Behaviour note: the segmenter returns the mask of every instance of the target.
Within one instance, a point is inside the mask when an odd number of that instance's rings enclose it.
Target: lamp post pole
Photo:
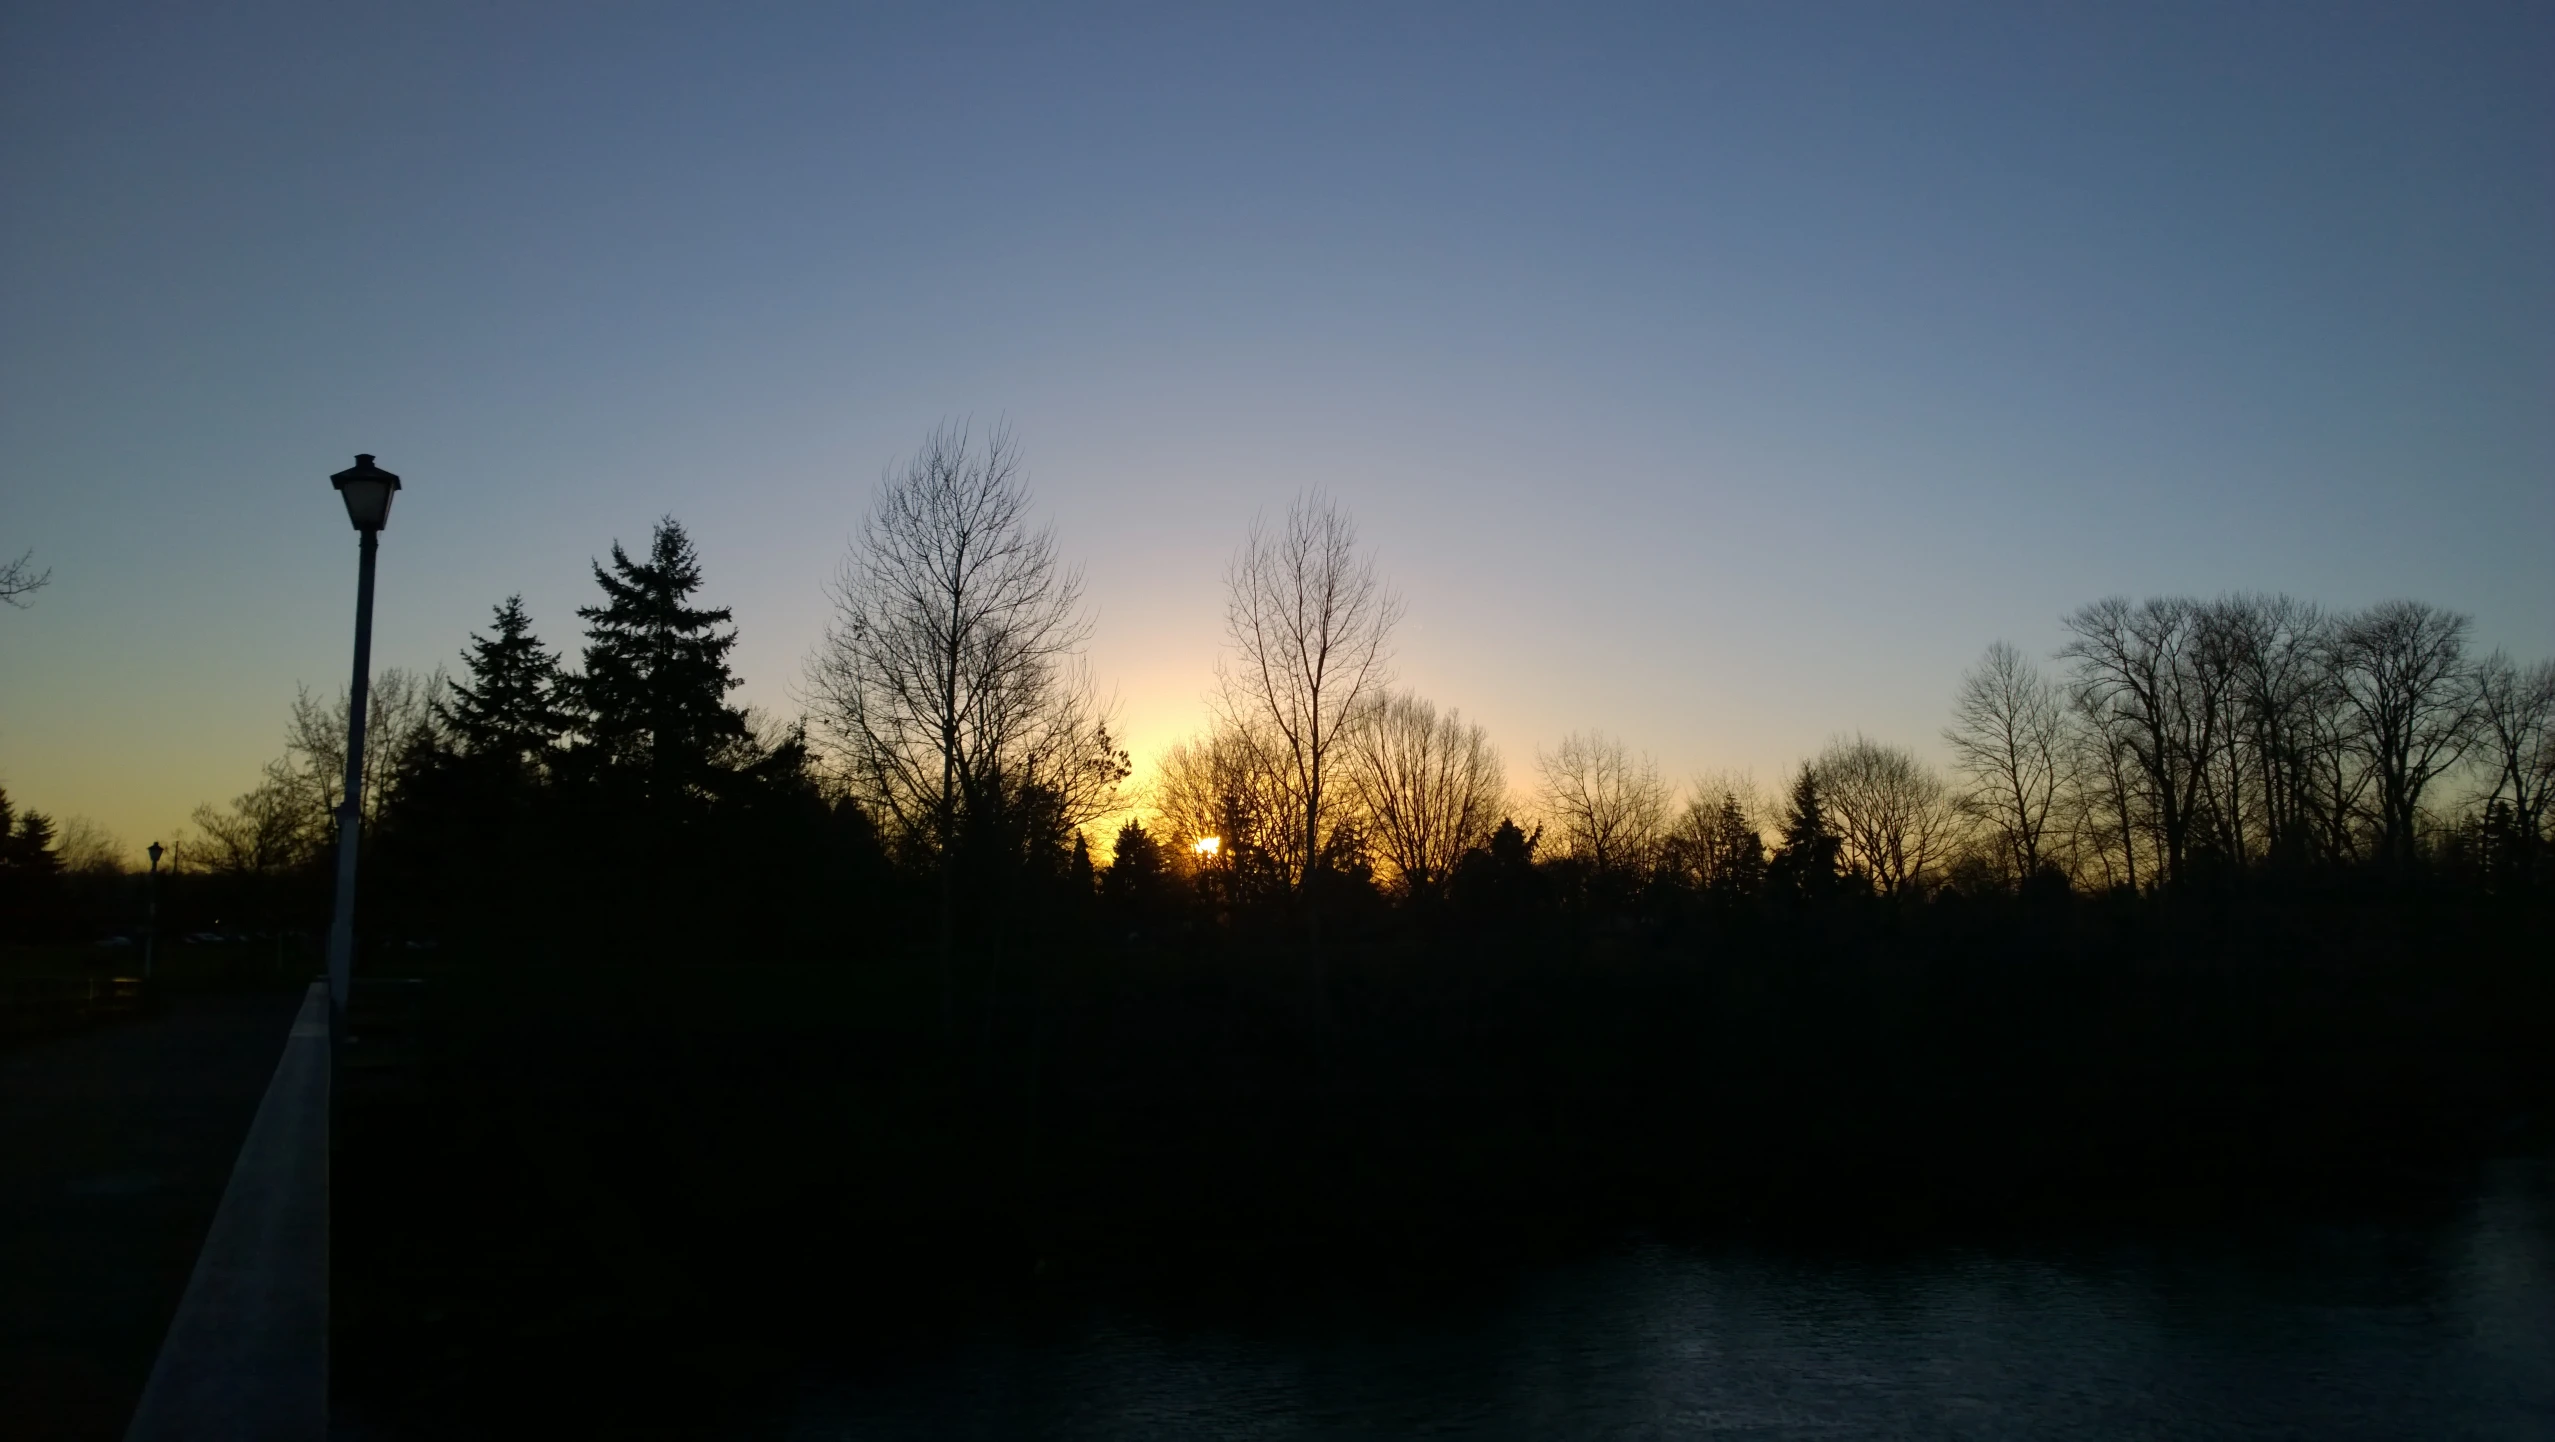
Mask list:
[[[338,814],[339,848],[334,908],[328,948],[328,977],[332,1014],[341,1034],[351,983],[355,897],[361,828],[363,765],[374,588],[379,532],[386,523],[392,495],[400,486],[399,477],[375,466],[371,454],[358,454],[356,466],[331,477],[359,534],[360,561],[353,668],[350,688],[346,767]]]
[[[155,840],[147,849],[149,867],[146,889],[145,963],[142,976],[146,983],[153,978],[156,946],[156,887],[157,869],[164,853],[162,845]]]

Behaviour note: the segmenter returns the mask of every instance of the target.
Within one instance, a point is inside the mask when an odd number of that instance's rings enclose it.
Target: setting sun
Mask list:
[[[1192,846],[1192,852],[1201,857],[1214,857],[1220,852],[1220,838],[1213,836],[1199,838]]]

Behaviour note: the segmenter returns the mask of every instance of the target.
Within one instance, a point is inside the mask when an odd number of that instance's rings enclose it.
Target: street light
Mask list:
[[[359,534],[359,578],[352,682],[350,687],[346,768],[340,808],[338,873],[328,955],[328,974],[333,1016],[341,1033],[351,981],[354,903],[361,821],[363,748],[368,694],[369,654],[378,535],[387,522],[393,496],[402,483],[397,475],[377,467],[371,454],[358,454],[355,465],[330,477],[344,502],[350,521]]]
[[[146,885],[146,923],[144,979],[147,983],[153,977],[156,943],[156,880],[158,867],[164,853],[162,844],[154,840],[146,850],[150,865]]]

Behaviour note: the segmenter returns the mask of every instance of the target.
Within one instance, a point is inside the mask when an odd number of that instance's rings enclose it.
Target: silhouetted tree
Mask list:
[[[0,789],[0,941],[14,942],[40,940],[55,934],[65,925],[67,912],[62,860],[55,850],[55,825],[48,816],[35,810],[17,811],[4,789]]]
[[[1993,835],[2007,873],[2017,883],[2039,872],[2063,780],[2064,708],[2057,690],[2017,647],[1998,640],[1963,679],[1954,701],[1954,724],[1944,732],[1966,786],[1960,804]]]
[[[1102,897],[1121,923],[1141,923],[1151,920],[1168,906],[1178,884],[1162,845],[1140,823],[1130,820],[1121,827],[1114,841],[1111,866],[1101,881]]]
[[[1503,768],[1482,727],[1464,724],[1456,712],[1441,715],[1426,700],[1408,692],[1378,700],[1350,733],[1349,779],[1367,831],[1404,899],[1425,900],[1440,888],[1462,854],[1485,841],[1505,804]]]
[[[1058,564],[1052,529],[1033,529],[1015,439],[999,428],[977,445],[963,426],[943,425],[880,492],[831,591],[836,616],[808,666],[808,690],[820,739],[854,796],[887,822],[907,858],[935,872],[945,1004],[954,1006],[954,958],[961,834],[988,837],[1029,808],[1033,791],[1054,825],[1019,829],[1060,844],[1071,829],[1109,810],[1129,767],[1081,670],[1080,651],[1088,635],[1078,574]]]
[[[494,608],[495,634],[473,637],[463,655],[464,679],[440,687],[432,706],[433,725],[412,728],[399,749],[381,748],[396,761],[387,785],[380,788],[382,820],[370,833],[377,859],[370,869],[386,899],[370,913],[380,920],[432,933],[547,934],[566,920],[555,896],[562,873],[579,877],[580,898],[594,890],[583,857],[557,855],[559,834],[586,829],[595,818],[569,816],[548,789],[571,716],[557,659],[535,636],[518,595]]]
[[[681,526],[669,516],[657,524],[646,560],[633,560],[616,540],[609,569],[595,564],[592,574],[606,601],[577,611],[588,626],[582,673],[571,684],[580,741],[577,760],[589,775],[621,777],[636,785],[660,816],[705,799],[719,772],[734,768],[741,752],[757,752],[745,714],[725,699],[741,683],[727,663],[737,637],[727,608],[703,609],[689,604],[703,580],[695,549]]]
[[[2318,856],[2342,816],[2348,805],[2326,788],[2330,772],[2322,763],[2340,744],[2339,694],[2329,662],[2332,627],[2318,607],[2283,596],[2232,596],[2217,608],[2232,651],[2236,682],[2237,744],[2230,748],[2231,762],[2250,776],[2259,811],[2259,854],[2275,862],[2292,866]]]
[[[1943,781],[1910,752],[1857,737],[1832,743],[1813,764],[1826,816],[1842,842],[1842,859],[1850,869],[1867,877],[1885,895],[1895,896],[1923,886],[1929,864],[1938,864],[1950,838],[1951,814]]]
[[[2204,606],[2181,598],[2156,598],[2136,605],[2113,597],[2080,609],[2063,622],[2074,638],[2059,653],[2074,663],[2074,701],[2135,764],[2144,782],[2137,794],[2145,807],[2167,884],[2183,878],[2196,829],[2206,822],[2212,768],[2230,729],[2233,654]]]
[[[19,609],[26,606],[28,597],[48,584],[51,578],[49,569],[41,572],[32,569],[32,549],[0,566],[0,602]]]
[[[556,654],[544,648],[535,634],[518,594],[494,608],[495,634],[473,637],[464,657],[467,679],[450,684],[434,706],[454,749],[465,756],[535,776],[542,772],[569,725],[560,703],[563,681]]]
[[[2334,642],[2334,667],[2345,706],[2358,722],[2349,743],[2368,769],[2377,801],[2379,853],[2401,867],[2414,859],[2423,796],[2431,782],[2461,760],[2474,736],[2477,698],[2464,646],[2468,618],[2414,601],[2385,602],[2341,624]]]
[[[2555,662],[2542,661],[2523,670],[2498,650],[2479,667],[2476,688],[2478,724],[2493,777],[2486,805],[2503,807],[2500,832],[2522,874],[2533,874],[2535,860],[2543,848],[2550,791],[2555,793]]]
[[[1542,827],[1529,834],[1512,819],[1504,817],[1484,843],[1463,855],[1449,880],[1449,897],[1458,910],[1483,921],[1512,923],[1541,911],[1547,889],[1536,864],[1536,852],[1542,836]]]
[[[1752,798],[1754,789],[1733,781],[1699,782],[1663,846],[1667,865],[1693,887],[1706,894],[1728,898],[1755,896],[1765,887],[1767,857]]]
[[[2063,768],[2073,784],[2061,793],[2055,815],[2073,871],[2086,884],[2106,891],[2121,887],[2134,893],[2158,876],[2152,859],[2142,863],[2142,852],[2153,843],[2154,831],[2146,824],[2153,811],[2145,802],[2145,776],[2125,738],[2130,725],[2110,708],[2084,705],[2081,695],[2071,698]]]
[[[436,701],[447,685],[440,670],[425,675],[389,667],[376,675],[368,686],[363,788],[363,806],[368,829],[384,808],[394,774],[413,748],[436,739]],[[341,686],[332,704],[322,704],[304,688],[298,688],[289,718],[284,769],[276,774],[325,835],[334,836],[335,814],[343,787],[349,704],[348,691]]]
[[[326,894],[320,862],[335,838],[325,809],[314,809],[307,780],[285,759],[268,762],[257,784],[222,808],[200,804],[190,816],[191,833],[176,837],[168,870],[203,878],[219,917],[267,927],[317,920],[310,907]]]
[[[62,863],[55,851],[55,824],[46,814],[33,810],[18,812],[4,790],[0,790],[0,865],[21,876],[51,876],[60,873]]]
[[[1295,799],[1280,744],[1266,728],[1223,722],[1195,740],[1171,744],[1157,762],[1151,799],[1162,820],[1165,843],[1191,856],[1199,878],[1225,904],[1264,902],[1284,897],[1300,878],[1295,868]]]
[[[1821,902],[1836,896],[1841,883],[1840,860],[1843,842],[1828,820],[1815,765],[1806,761],[1797,773],[1783,813],[1780,841],[1768,865],[1767,884],[1769,892],[1794,901]]]
[[[1228,725],[1248,735],[1265,737],[1288,787],[1296,816],[1291,870],[1310,896],[1318,891],[1311,879],[1327,855],[1326,832],[1342,818],[1331,775],[1355,719],[1386,683],[1389,638],[1403,607],[1378,577],[1371,559],[1358,554],[1354,525],[1344,511],[1316,492],[1297,497],[1278,526],[1257,519],[1227,569],[1227,633],[1232,655],[1219,663],[1218,704]],[[1315,947],[1319,946],[1319,905],[1307,906]]]
[[[329,838],[326,807],[315,807],[303,777],[283,759],[267,763],[256,786],[234,798],[225,809],[206,803],[196,807],[189,820],[199,834],[189,852],[191,864],[218,875],[271,878],[311,860]]]
[[[1551,753],[1538,753],[1542,804],[1565,855],[1586,864],[1595,876],[1621,879],[1644,874],[1654,863],[1666,830],[1668,793],[1649,757],[1632,755],[1620,740],[1592,732],[1568,734]]]
[[[121,875],[129,869],[123,847],[98,823],[82,815],[65,818],[52,847],[65,873],[102,877]]]

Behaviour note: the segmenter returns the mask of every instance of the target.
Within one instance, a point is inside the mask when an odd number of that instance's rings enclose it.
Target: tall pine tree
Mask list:
[[[583,673],[573,684],[588,761],[600,763],[598,770],[640,782],[651,805],[661,809],[715,790],[718,780],[755,751],[745,714],[725,699],[740,683],[726,660],[736,640],[729,609],[696,609],[687,603],[703,582],[697,556],[682,526],[668,516],[657,525],[646,560],[633,560],[616,541],[609,566],[593,567],[606,602],[577,612],[588,624]]]
[[[494,609],[495,635],[474,635],[464,656],[468,681],[453,683],[436,708],[457,750],[467,757],[539,774],[568,726],[559,701],[563,681],[555,654],[545,649],[533,632],[519,594]]]
[[[1786,898],[1820,902],[1834,896],[1840,888],[1842,839],[1827,819],[1815,769],[1806,762],[1796,778],[1785,811],[1781,843],[1766,869],[1769,889]]]

